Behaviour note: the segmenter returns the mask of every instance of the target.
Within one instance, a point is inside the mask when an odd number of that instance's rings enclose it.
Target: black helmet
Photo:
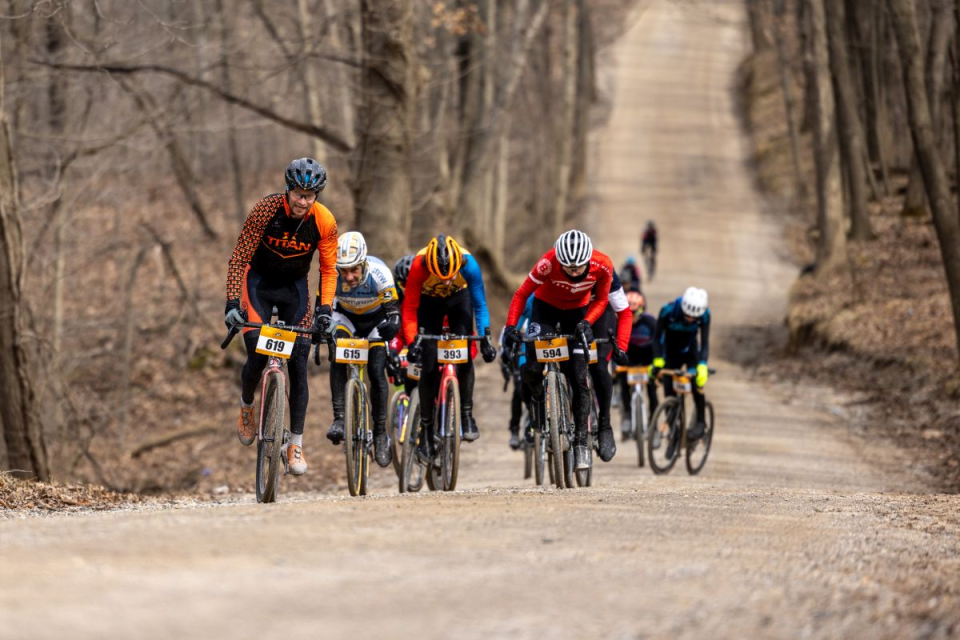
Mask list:
[[[399,259],[394,266],[394,275],[397,282],[398,283],[404,286],[408,276],[410,268],[415,257],[415,254],[409,254]]]
[[[319,193],[325,188],[327,179],[326,170],[315,160],[311,158],[300,158],[290,163],[285,172],[285,179],[287,191],[298,188]]]

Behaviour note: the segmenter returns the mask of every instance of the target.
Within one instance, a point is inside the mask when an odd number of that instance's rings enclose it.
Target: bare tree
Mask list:
[[[867,203],[867,183],[862,128],[858,112],[858,98],[850,71],[844,35],[845,16],[842,2],[825,2],[827,31],[834,91],[836,97],[837,119],[841,142],[840,146],[849,192],[848,204],[851,222],[850,237],[859,240],[870,239],[873,235]]]
[[[363,25],[364,66],[362,86],[364,104],[361,113],[359,155],[353,179],[357,225],[364,229],[371,251],[376,254],[396,252],[394,248],[407,246],[411,222],[411,136],[416,90],[414,71],[416,63],[412,42],[412,6],[404,0],[362,0],[361,6]]]
[[[953,208],[950,187],[936,141],[932,112],[928,97],[915,7],[912,0],[888,0],[904,73],[905,88],[911,132],[917,157],[932,210],[933,220],[937,233],[951,300],[957,344],[960,349],[960,219]],[[960,357],[955,352],[954,359],[960,361]]]
[[[0,424],[6,449],[6,467],[22,476],[49,479],[47,453],[40,421],[31,365],[23,322],[24,241],[22,231],[17,173],[4,101],[3,59],[0,54],[0,300],[5,301],[0,308],[0,323],[5,328],[0,333]]]
[[[806,69],[808,107],[814,118],[814,156],[816,168],[817,202],[819,237],[816,262],[816,272],[822,275],[846,264],[847,251],[843,222],[841,182],[833,90],[829,67],[829,60],[823,0],[805,0],[804,25],[805,46],[804,59]]]

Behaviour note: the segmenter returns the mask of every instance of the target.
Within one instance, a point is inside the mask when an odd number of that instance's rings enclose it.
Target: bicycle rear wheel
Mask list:
[[[682,423],[683,419],[682,402],[681,398],[673,397],[665,400],[658,407],[651,420],[650,433],[647,442],[648,457],[651,467],[655,474],[663,474],[669,472],[674,466],[679,455],[683,427]]]
[[[402,388],[395,391],[390,400],[388,406],[388,411],[386,427],[391,441],[391,454],[393,466],[399,480],[402,473],[402,451],[401,432],[403,427],[402,422],[405,417],[406,409],[410,400]]]
[[[647,446],[648,426],[646,418],[646,401],[640,386],[637,386],[632,393],[631,412],[631,422],[636,443],[638,455],[638,467],[645,467],[645,447]]]
[[[256,470],[256,494],[258,502],[263,503],[275,502],[278,494],[279,477],[280,473],[283,443],[286,400],[285,379],[280,373],[268,373],[261,400],[263,425],[261,425],[263,437],[258,439]]]
[[[563,449],[562,445],[563,409],[560,400],[560,390],[561,380],[557,371],[548,371],[546,379],[546,415],[550,438],[551,449],[549,456],[553,475],[552,480],[558,489],[565,489],[565,474]]]
[[[420,413],[419,390],[414,389],[410,397],[400,435],[401,445],[401,473],[399,489],[400,493],[415,492],[421,490],[424,480],[424,467],[417,458],[415,450],[419,439],[422,435],[420,427]]]
[[[360,488],[360,495],[368,495],[369,489],[369,475],[371,464],[373,461],[372,448],[373,450],[372,433],[372,421],[369,402],[367,395],[366,387],[360,382],[359,385],[361,392],[363,411],[363,418],[361,432],[362,436],[361,438],[362,468]]]
[[[364,474],[365,459],[365,409],[359,380],[352,378],[347,381],[345,393],[345,434],[344,449],[346,461],[347,480],[350,496],[359,496],[361,492]]]
[[[524,460],[524,479],[529,479],[533,474],[533,470],[534,452],[532,446],[524,440],[521,446],[523,450]]]
[[[448,378],[445,384],[445,403],[443,407],[444,432],[442,437],[441,454],[442,487],[444,491],[455,491],[458,475],[461,432],[460,400],[458,382],[453,378]]]
[[[689,474],[694,475],[698,474],[705,464],[710,451],[714,426],[714,412],[712,404],[706,400],[704,414],[706,425],[704,435],[701,439],[694,441],[687,440],[687,447],[685,459],[686,466]]]

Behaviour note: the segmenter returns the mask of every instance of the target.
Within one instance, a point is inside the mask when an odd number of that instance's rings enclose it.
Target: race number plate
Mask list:
[[[535,341],[535,349],[538,362],[561,362],[569,360],[569,350],[566,338],[557,338],[549,340],[539,340]]]
[[[691,391],[691,382],[689,377],[684,376],[680,376],[675,379],[675,387],[678,392],[687,393]]]
[[[468,353],[467,340],[461,339],[459,340],[438,340],[437,344],[438,362],[444,364],[452,363],[453,364],[466,363],[468,360]]]
[[[290,359],[296,338],[296,332],[267,326],[261,326],[259,336],[255,351],[260,354],[276,356],[285,359]]]
[[[649,381],[649,367],[629,367],[627,374],[628,383],[633,385],[637,384],[646,383]]]
[[[338,338],[336,345],[335,360],[337,363],[352,364],[366,364],[368,360],[369,343],[366,339],[346,338]]]
[[[590,345],[589,350],[589,364],[596,364],[598,361],[598,347],[596,341],[592,341]]]

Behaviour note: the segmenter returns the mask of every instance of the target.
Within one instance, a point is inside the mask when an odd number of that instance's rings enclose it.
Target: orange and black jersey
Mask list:
[[[259,200],[247,218],[229,262],[226,289],[227,300],[240,300],[242,294],[244,273],[247,264],[262,277],[271,281],[292,282],[307,276],[314,252],[320,250],[320,282],[318,288],[319,304],[332,304],[336,291],[337,274],[336,269],[337,225],[332,213],[321,204],[315,202],[302,220],[292,218],[285,194],[275,194]]]

